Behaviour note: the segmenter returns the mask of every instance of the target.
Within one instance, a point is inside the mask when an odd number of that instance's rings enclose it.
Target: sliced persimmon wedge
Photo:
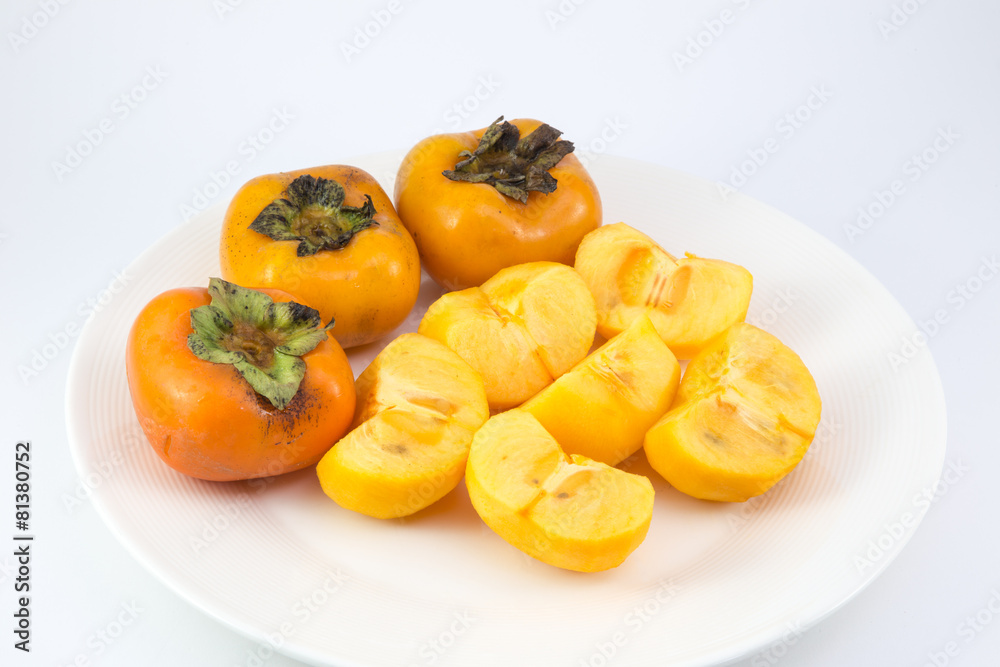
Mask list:
[[[555,438],[567,453],[582,455],[609,465],[616,465],[640,449],[646,432],[670,407],[680,380],[680,365],[646,316],[641,314],[629,327],[593,352],[577,365],[523,404],[521,408],[531,413]]]
[[[397,518],[407,516],[431,505],[457,486],[462,477],[473,435],[489,416],[484,386],[480,375],[453,352],[439,342],[415,333],[408,333],[393,339],[356,380],[358,399],[352,429],[323,456],[316,469],[323,491],[342,507],[377,518]]]
[[[791,471],[801,460],[811,444],[821,416],[821,399],[813,377],[799,356],[773,335],[748,323],[737,323],[718,336],[688,363],[672,407],[645,435],[644,449],[650,465],[679,491],[701,499],[740,502],[764,493]]]
[[[453,350],[482,375],[491,411],[498,411],[517,406],[567,371],[586,356],[593,343],[596,326],[596,315],[593,298],[584,282],[572,267],[553,262],[533,262],[504,268],[480,286],[444,294],[428,308],[418,328],[418,332],[439,341]]]
[[[679,258],[670,254],[648,236],[624,223],[615,223],[590,232],[583,239],[577,251],[575,267],[595,297],[598,319],[596,331],[608,339],[621,332],[641,314],[647,315],[665,342],[678,359],[689,359],[712,338],[733,324],[744,320],[748,311],[753,283],[751,272],[738,264],[689,254]]]
[[[518,408],[492,416],[474,436],[466,470],[466,483],[473,506],[486,525],[513,546],[536,559],[556,567],[585,572],[606,570],[620,565],[644,540],[651,522],[654,489],[646,477],[629,473],[579,455],[567,455],[556,441],[530,413]]]

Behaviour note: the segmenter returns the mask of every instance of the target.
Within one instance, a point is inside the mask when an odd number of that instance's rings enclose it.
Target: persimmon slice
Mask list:
[[[715,339],[689,362],[671,410],[645,435],[644,449],[651,466],[678,490],[695,497],[709,500],[741,502],[765,492],[790,472],[801,461],[811,443],[820,420],[821,400],[815,381],[800,357],[773,335],[747,323],[737,323]]]

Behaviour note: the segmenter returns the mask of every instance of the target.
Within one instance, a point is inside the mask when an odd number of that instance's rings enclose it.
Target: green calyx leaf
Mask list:
[[[265,207],[250,225],[250,229],[276,240],[289,240],[298,241],[297,256],[310,256],[322,250],[336,250],[344,248],[358,232],[378,223],[373,219],[376,211],[370,196],[365,194],[366,201],[361,207],[344,206],[345,192],[343,186],[336,181],[303,174],[290,183],[283,196]]]
[[[501,116],[488,127],[474,152],[464,151],[459,156],[465,158],[458,162],[453,170],[444,170],[443,175],[452,180],[473,183],[486,183],[493,186],[503,194],[526,204],[529,191],[550,193],[556,190],[557,181],[548,171],[575,148],[572,142],[559,139],[561,132],[545,123],[521,139],[519,129]]]
[[[301,356],[312,350],[325,339],[334,322],[323,326],[319,314],[316,310],[295,302],[275,303],[269,295],[211,277],[208,290],[212,297],[211,304],[192,309],[190,315],[193,331],[187,342],[189,350],[199,358],[213,363],[232,364],[257,393],[268,399],[273,406],[282,411],[291,401],[297,392],[305,373],[306,365]]]

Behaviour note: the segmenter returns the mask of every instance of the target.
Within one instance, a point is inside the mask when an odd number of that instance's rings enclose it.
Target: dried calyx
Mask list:
[[[452,180],[473,183],[487,183],[505,195],[526,204],[529,191],[550,193],[556,190],[557,181],[548,171],[575,148],[571,142],[558,139],[562,132],[544,123],[522,139],[517,127],[501,116],[488,127],[474,152],[462,151],[459,156],[465,158],[456,164],[454,170],[444,170],[443,175]]]
[[[365,194],[365,203],[359,207],[344,206],[345,191],[342,185],[336,181],[323,178],[316,178],[307,174],[297,178],[289,184],[283,196],[265,207],[251,224],[250,229],[276,240],[294,240],[299,242],[297,249],[297,256],[310,256],[322,250],[337,250],[345,247],[358,232],[378,223],[373,219],[376,211],[370,196]]]

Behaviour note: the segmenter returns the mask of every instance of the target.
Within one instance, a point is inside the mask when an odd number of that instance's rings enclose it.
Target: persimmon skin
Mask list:
[[[376,341],[405,321],[416,301],[421,279],[421,267],[416,245],[396,213],[391,200],[372,175],[359,168],[343,165],[326,165],[310,168],[260,176],[245,183],[231,201],[224,218],[220,246],[221,278],[249,288],[275,288],[291,293],[299,301],[310,304],[319,311],[324,322],[335,319],[333,334],[342,347],[348,348]],[[298,241],[272,239],[248,228],[264,208],[282,196],[289,184],[297,178],[306,174],[339,182],[345,189],[345,205],[363,206],[366,194],[371,196],[376,212],[373,219],[378,223],[357,233],[343,249],[322,250],[311,256],[297,257]]]
[[[577,246],[584,235],[602,224],[602,206],[596,185],[578,158],[570,153],[548,172],[558,181],[553,193],[530,192],[526,204],[506,196],[489,184],[458,182],[448,179],[441,172],[454,168],[462,151],[474,151],[487,127],[472,132],[440,134],[426,138],[414,146],[402,161],[395,184],[394,197],[398,214],[416,242],[424,269],[437,283],[452,291],[480,285],[502,268],[533,261],[553,261],[573,266]],[[532,119],[511,120],[523,138],[543,123]]]
[[[313,465],[348,430],[355,407],[354,377],[347,356],[332,335],[303,356],[307,370],[296,395],[284,410],[279,410],[254,391],[233,366],[208,362],[197,357],[187,348],[187,336],[192,333],[189,310],[212,303],[206,288],[180,288],[161,293],[145,306],[136,319],[127,339],[126,372],[134,409],[144,433],[158,456],[170,467],[189,476],[212,481],[231,481],[278,475]],[[267,289],[261,290],[278,302],[297,300],[285,292]]]

